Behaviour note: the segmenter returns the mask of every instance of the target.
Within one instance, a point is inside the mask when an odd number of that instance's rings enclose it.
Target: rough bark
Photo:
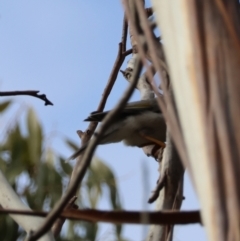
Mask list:
[[[213,241],[240,240],[239,226],[240,192],[238,183],[240,168],[240,141],[239,122],[240,110],[239,106],[240,100],[240,67],[240,38],[239,1],[209,0],[198,1],[194,0],[181,0],[177,1],[153,0],[153,5],[156,15],[158,25],[161,30],[172,83],[181,125],[189,159],[186,163],[200,201],[202,218],[207,231],[208,239]]]

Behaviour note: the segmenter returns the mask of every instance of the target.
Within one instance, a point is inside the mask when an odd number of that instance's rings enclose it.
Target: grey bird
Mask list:
[[[165,147],[164,143],[166,139],[166,124],[160,109],[155,98],[150,100],[144,100],[133,102],[128,103],[122,111],[113,122],[107,129],[103,135],[101,139],[99,144],[104,144],[115,143],[123,141],[125,145],[129,146],[133,146],[142,147],[153,144],[163,147]],[[100,112],[95,111],[90,114],[89,117],[84,120],[85,121],[101,122],[104,118],[110,111]],[[69,160],[74,159],[82,153],[86,148],[87,144],[83,146],[70,157]]]

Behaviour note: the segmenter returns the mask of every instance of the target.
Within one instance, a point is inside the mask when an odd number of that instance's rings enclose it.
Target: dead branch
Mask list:
[[[109,211],[86,209],[88,210],[74,210],[68,209],[70,210],[64,210],[59,216],[64,219],[77,220],[79,221],[82,220],[90,222],[107,222],[117,224],[123,224],[127,223],[132,224],[143,224],[143,216],[147,217],[145,220],[144,224],[158,224],[171,225],[175,224],[184,225],[188,224],[201,223],[201,220],[199,211],[180,211],[182,212],[174,211],[153,211],[149,212],[127,211]],[[9,209],[0,209],[0,214],[10,214],[19,215],[36,216],[45,217],[49,214],[48,212],[36,211],[17,210]]]
[[[74,195],[84,176],[88,167],[90,166],[92,156],[97,145],[108,126],[117,115],[119,111],[124,108],[124,107],[131,95],[137,83],[142,67],[140,60],[137,60],[138,63],[134,72],[133,76],[133,80],[125,92],[123,96],[115,108],[107,115],[99,129],[97,135],[94,135],[91,141],[90,141],[81,161],[81,165],[77,167],[76,175],[70,184],[66,193],[63,197],[61,201],[54,207],[52,211],[47,217],[44,223],[41,228],[34,233],[31,233],[28,240],[31,241],[36,240],[48,231],[51,227],[53,223],[62,211],[71,197]]]
[[[49,105],[53,105],[53,103],[49,100],[48,99],[45,94],[37,94],[41,91],[29,90],[25,90],[27,91],[6,91],[0,92],[0,96],[8,96],[25,95],[32,96],[40,99],[44,101],[45,101],[45,106]]]
[[[167,175],[165,171],[164,173],[162,173],[158,181],[157,180],[157,184],[155,188],[152,192],[152,194],[149,199],[148,202],[149,203],[153,203],[159,196],[160,191],[162,190],[166,183]]]
[[[125,15],[124,14],[123,24],[122,33],[122,37],[121,41],[122,45],[122,53],[126,52],[127,35],[128,29],[128,25],[127,20]]]
[[[128,54],[126,51],[127,31],[128,25],[124,15],[122,33],[122,38],[120,43],[119,44],[118,49],[118,53],[114,64],[107,83],[98,106],[97,111],[103,111],[104,108],[108,97],[110,93],[117,78],[118,74],[123,62],[124,62],[125,58]],[[85,132],[78,130],[77,133],[81,140],[81,144],[82,146],[86,144],[91,139],[92,135],[96,129],[97,125],[97,123],[95,122],[91,122]],[[76,176],[76,171],[81,165],[82,160],[83,156],[82,155],[77,158],[77,160],[71,176],[71,180],[70,180],[69,184],[70,186],[72,181]],[[56,229],[61,230],[61,228],[64,222],[58,222],[58,224],[54,225]]]
[[[61,229],[64,223],[66,218],[65,217],[61,217],[57,219],[54,224],[51,230],[53,234],[53,235],[55,238],[58,237],[61,231]],[[78,210],[78,206],[75,204],[74,204],[77,199],[77,197],[75,196],[73,197],[72,197],[66,206],[67,207],[63,210],[65,211],[73,209],[76,211],[77,208]]]

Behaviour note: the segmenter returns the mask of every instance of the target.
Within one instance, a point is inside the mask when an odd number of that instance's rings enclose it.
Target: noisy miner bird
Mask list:
[[[157,145],[160,147],[165,147],[164,143],[166,139],[166,124],[164,120],[163,116],[159,107],[156,99],[151,99],[147,100],[144,100],[133,102],[128,103],[122,111],[107,129],[103,135],[101,139],[99,144],[104,144],[115,143],[123,141],[127,146],[133,146],[142,147],[153,144]],[[92,112],[88,118],[83,121],[101,122],[110,111],[100,112],[96,111]],[[83,146],[70,157],[69,160],[74,159],[82,153],[86,148],[87,144]]]

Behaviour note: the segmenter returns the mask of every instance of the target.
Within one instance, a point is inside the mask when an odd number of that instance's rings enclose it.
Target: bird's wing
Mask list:
[[[90,114],[84,121],[90,121],[97,122],[101,122],[105,117],[108,113],[110,111],[100,112],[96,111],[91,113]]]
[[[151,110],[152,111],[156,112],[160,112],[160,110],[155,99],[153,100],[144,100],[133,102],[128,103],[122,111],[121,114],[121,118],[124,118],[130,115],[137,115],[142,112]],[[110,111],[101,112],[95,111],[91,113],[89,117],[88,117],[83,121],[92,121],[101,122],[109,112]]]
[[[119,126],[112,125],[107,131],[100,140],[99,144],[103,144],[114,143],[122,141],[123,138],[121,134],[121,130],[117,127]],[[76,158],[81,154],[84,152],[87,147],[88,143],[87,143],[81,147],[73,154],[66,160],[67,162]]]

